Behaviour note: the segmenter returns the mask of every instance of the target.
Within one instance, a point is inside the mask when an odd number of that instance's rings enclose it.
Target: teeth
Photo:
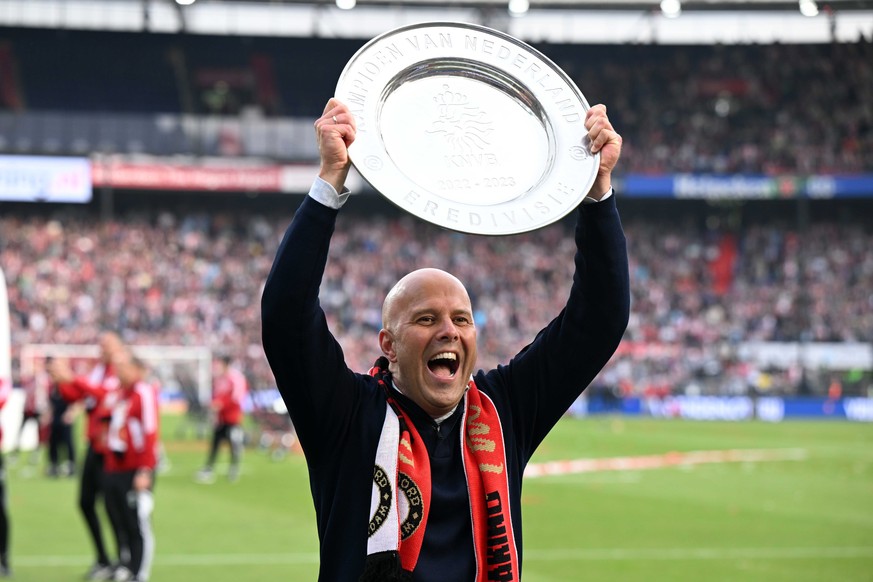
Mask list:
[[[447,353],[441,353],[434,356],[430,361],[439,360],[449,360],[453,361],[457,360],[457,355],[453,353]]]

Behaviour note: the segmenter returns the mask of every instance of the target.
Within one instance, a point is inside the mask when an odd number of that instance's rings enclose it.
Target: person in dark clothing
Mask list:
[[[73,476],[75,472],[75,446],[72,431],[72,427],[77,409],[66,401],[61,394],[57,385],[53,383],[51,387],[49,396],[51,415],[48,448],[49,465],[47,472],[50,477],[67,476]]]
[[[591,108],[584,119],[593,152],[601,153],[599,172],[584,202],[577,209],[575,270],[565,308],[508,364],[476,372],[477,336],[470,298],[463,284],[448,272],[427,267],[404,276],[385,297],[378,340],[382,355],[366,375],[347,368],[341,347],[329,331],[318,297],[338,210],[350,194],[344,185],[350,164],[347,148],[355,140],[356,122],[346,105],[332,98],[315,125],[321,160],[321,172],[294,217],[279,248],[261,298],[263,346],[306,456],[320,539],[320,581],[520,581],[522,558],[521,491],[523,470],[539,443],[614,353],[628,323],[629,302],[627,249],[611,186],[611,174],[620,156],[621,138],[612,127],[602,104]]]

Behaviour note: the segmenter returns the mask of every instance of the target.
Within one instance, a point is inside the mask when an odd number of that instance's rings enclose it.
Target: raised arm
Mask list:
[[[565,308],[509,366],[494,373],[505,386],[516,423],[515,429],[530,454],[560,417],[608,361],[617,347],[627,326],[629,315],[629,281],[626,242],[619,218],[611,185],[611,176],[620,156],[621,138],[610,123],[604,105],[596,105],[589,110],[586,122],[593,151],[601,154],[600,169],[587,198],[577,211],[575,270],[571,289]]]
[[[296,213],[279,248],[261,298],[262,338],[266,355],[309,461],[313,463],[321,451],[328,451],[336,416],[351,414],[354,401],[352,373],[346,366],[341,348],[329,331],[318,297],[338,210],[349,194],[343,186],[350,166],[347,149],[354,139],[355,131],[354,119],[343,104],[331,99],[315,126],[321,161],[319,177]]]
[[[75,376],[67,360],[63,359],[53,359],[47,365],[47,369],[52,379],[57,385],[59,393],[64,400],[70,403],[74,403],[86,398],[91,397],[100,400],[106,395],[107,389],[101,384],[92,383],[88,377],[80,376]]]

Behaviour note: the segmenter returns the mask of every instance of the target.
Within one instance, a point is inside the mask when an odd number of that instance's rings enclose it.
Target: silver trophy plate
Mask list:
[[[584,122],[589,105],[576,85],[559,67],[534,48],[504,33],[474,24],[435,22],[401,27],[378,36],[361,48],[348,62],[339,79],[335,96],[349,107],[357,122],[357,136],[349,151],[353,166],[374,189],[404,210],[424,220],[455,231],[487,235],[509,235],[537,229],[563,218],[583,200],[595,180],[600,154],[592,154]]]

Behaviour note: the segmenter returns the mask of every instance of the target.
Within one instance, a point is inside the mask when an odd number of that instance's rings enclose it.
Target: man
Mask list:
[[[79,507],[84,518],[95,549],[96,560],[85,576],[86,580],[107,580],[112,576],[114,569],[106,549],[97,510],[98,499],[103,495],[103,482],[104,460],[107,449],[106,442],[109,412],[103,404],[105,397],[117,388],[119,383],[115,373],[113,362],[119,358],[129,356],[127,349],[117,333],[105,332],[99,337],[100,359],[86,377],[75,377],[67,361],[55,359],[48,368],[61,394],[69,403],[83,402],[87,413],[86,434],[88,446],[81,471],[79,498]],[[106,508],[118,545],[119,562],[126,559],[127,549],[123,534],[119,529],[118,516]]]
[[[243,373],[231,365],[232,359],[228,356],[223,356],[216,360],[213,383],[212,410],[215,415],[213,433],[210,449],[205,467],[197,475],[198,482],[211,483],[214,479],[213,469],[220,444],[226,441],[230,449],[231,459],[228,475],[229,481],[236,481],[239,476],[239,466],[242,454],[244,436],[241,424],[243,419],[243,403],[248,392],[248,383]]]
[[[319,531],[321,559],[319,581],[447,581],[520,580],[522,555],[521,488],[523,470],[538,444],[612,355],[626,328],[629,310],[628,266],[625,241],[611,189],[611,174],[620,154],[621,138],[613,129],[602,105],[591,108],[585,121],[594,151],[601,154],[600,169],[586,200],[577,211],[575,273],[565,309],[507,365],[472,375],[476,360],[476,333],[469,296],[459,280],[437,269],[419,269],[401,279],[386,297],[378,341],[383,355],[367,376],[347,369],[341,348],[330,333],[317,297],[338,209],[349,195],[343,186],[350,166],[347,148],[355,140],[355,119],[343,104],[332,98],[315,125],[321,160],[320,175],[297,212],[281,244],[262,296],[263,344],[306,456]]]
[[[77,404],[72,404],[65,398],[56,382],[50,386],[49,398],[50,406],[50,417],[48,447],[49,466],[46,474],[51,477],[71,477],[75,475],[76,453],[76,447],[73,435],[73,427],[80,408]]]
[[[106,398],[111,414],[107,438],[108,451],[105,460],[106,504],[119,516],[124,537],[129,545],[129,558],[115,570],[113,580],[120,582],[134,581],[141,582],[148,580],[154,555],[155,541],[150,519],[155,504],[153,499],[154,473],[158,458],[159,421],[158,395],[155,387],[145,381],[146,365],[134,356],[120,356],[114,360],[120,385],[118,390]]]

